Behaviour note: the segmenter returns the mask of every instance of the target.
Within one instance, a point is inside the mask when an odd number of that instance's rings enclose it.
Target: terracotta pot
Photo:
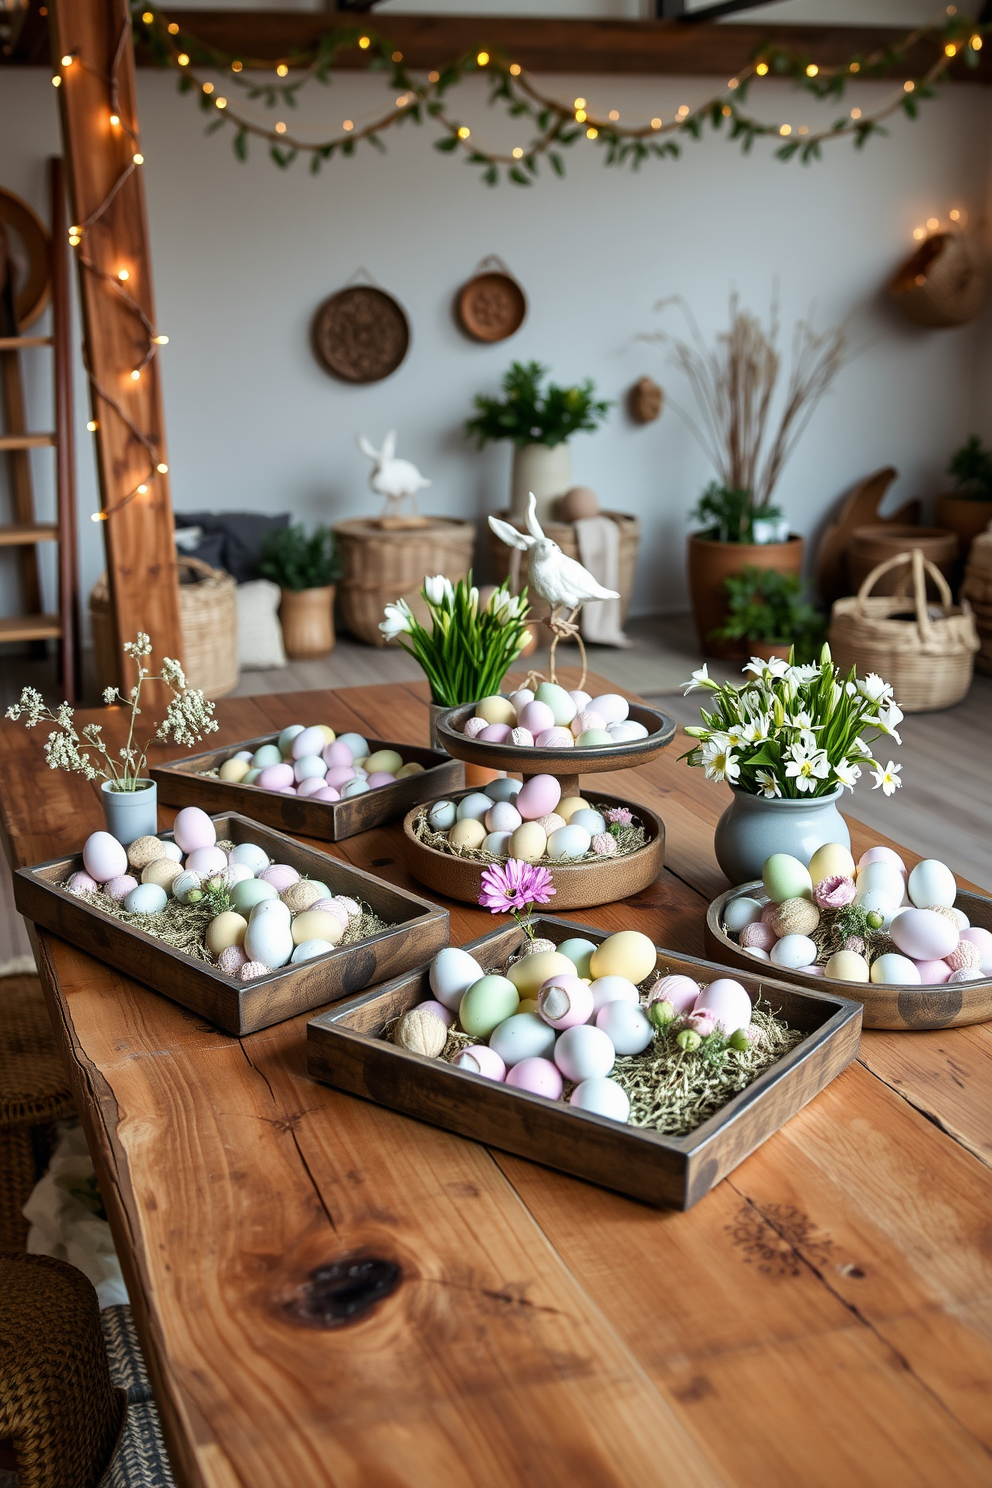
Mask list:
[[[285,650],[290,659],[311,659],[323,656],[333,649],[335,642],[333,615],[335,585],[299,591],[282,590],[280,616]]]
[[[958,560],[959,578],[967,559],[971,545],[975,538],[992,523],[992,501],[976,500],[949,495],[943,495],[937,498],[936,511],[937,527],[955,532],[959,545]]]
[[[747,654],[743,640],[726,641],[713,639],[710,633],[722,625],[727,615],[727,603],[723,585],[726,578],[738,575],[748,566],[800,574],[803,566],[804,539],[794,534],[785,543],[753,544],[724,543],[693,534],[688,537],[688,577],[694,617],[703,654],[710,657],[730,659],[743,657]]]

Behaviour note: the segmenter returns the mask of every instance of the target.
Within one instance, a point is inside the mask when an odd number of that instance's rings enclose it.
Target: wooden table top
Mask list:
[[[992,1039],[986,1026],[934,1033],[865,1033],[860,1059],[688,1214],[658,1211],[315,1084],[306,1076],[304,1017],[237,1041],[44,932],[38,955],[144,1344],[178,1481],[188,1488],[490,1488],[542,1484],[574,1488],[850,1488],[992,1484],[992,1103]],[[631,901],[578,915],[605,928],[638,927],[664,946],[701,955],[704,906],[725,884],[712,855],[712,830],[727,795],[679,762],[676,743],[653,764],[614,778],[616,791],[655,807],[668,824],[668,865],[654,885]],[[25,865],[74,849],[103,821],[95,790],[42,766],[43,729],[0,724],[1,819],[12,864]],[[220,702],[221,744],[306,720],[421,744],[427,741],[426,687],[393,685]],[[398,1291],[361,1323],[329,1332],[298,1326],[284,1304],[314,1265],[368,1247],[398,1259],[405,1277]],[[397,825],[325,849],[405,884]],[[463,942],[503,921],[452,902],[452,942]],[[852,821],[856,851],[878,838]]]

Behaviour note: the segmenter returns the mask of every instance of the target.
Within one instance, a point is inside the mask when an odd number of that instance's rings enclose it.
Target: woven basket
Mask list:
[[[370,520],[354,519],[337,523],[333,528],[344,574],[337,587],[340,623],[359,641],[381,647],[387,643],[378,628],[383,618],[385,605],[404,597],[423,623],[428,616],[419,594],[425,576],[441,575],[454,581],[465,576],[472,564],[476,532],[474,524],[456,519],[434,517],[424,526],[404,528],[385,528]]]
[[[219,698],[235,689],[239,678],[237,638],[237,605],[235,580],[228,574],[192,557],[176,555],[180,576],[179,592],[184,668],[190,687],[201,689],[209,700]],[[101,690],[119,683],[119,667],[107,576],[103,573],[91,591],[89,604],[97,682]]]
[[[980,645],[971,608],[953,606],[950,588],[941,572],[917,548],[889,559],[867,575],[857,595],[834,602],[828,638],[833,656],[843,675],[854,666],[859,674],[875,672],[892,686],[898,703],[905,713],[933,711],[953,706],[964,698],[971,684],[975,654]],[[904,564],[911,568],[913,597],[869,594],[883,574]],[[927,573],[937,586],[944,615],[932,617],[926,598]]]
[[[968,558],[962,590],[962,598],[970,603],[975,613],[977,631],[981,648],[975,659],[976,668],[986,674],[992,673],[992,531],[986,531],[978,535],[972,543]]]
[[[932,328],[960,325],[974,319],[980,312],[988,296],[990,287],[989,257],[980,241],[972,236],[948,233],[935,233],[927,239],[899,269],[889,284],[890,296],[908,318],[918,324]]]
[[[601,514],[611,518],[620,529],[618,558],[618,587],[620,594],[621,624],[626,623],[631,601],[640,536],[639,520],[635,517],[621,512],[605,511]],[[510,549],[490,528],[490,546],[496,583],[502,583],[513,571],[518,589],[529,582],[528,557],[516,549]],[[576,532],[573,523],[549,522],[544,524],[545,535],[558,544],[564,554],[578,561],[580,557]],[[532,619],[542,621],[550,612],[548,604],[530,588],[528,594]],[[497,515],[523,530],[523,523],[514,519],[507,510]]]
[[[852,535],[847,557],[849,579],[854,593],[858,591],[869,573],[892,558],[909,550],[920,549],[925,560],[939,569],[947,581],[951,582],[959,545],[956,535],[949,530],[892,524],[875,524],[856,528]],[[910,575],[891,570],[876,588],[876,595],[891,595],[905,592]]]

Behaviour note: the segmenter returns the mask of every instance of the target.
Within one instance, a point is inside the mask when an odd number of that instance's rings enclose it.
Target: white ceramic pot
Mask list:
[[[530,492],[535,495],[537,503],[537,517],[542,526],[556,519],[555,502],[572,487],[570,451],[568,444],[564,442],[552,447],[541,444],[514,446],[511,499],[511,515],[522,521],[526,518]]]
[[[107,781],[102,782],[101,791],[107,829],[122,845],[127,846],[141,836],[157,835],[157,783],[150,780],[139,780],[135,791],[114,791]]]

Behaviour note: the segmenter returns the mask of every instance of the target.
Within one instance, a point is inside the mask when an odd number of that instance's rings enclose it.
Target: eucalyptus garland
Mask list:
[[[201,110],[213,116],[206,133],[230,128],[235,157],[246,161],[251,137],[268,142],[270,158],[282,169],[308,154],[314,175],[334,156],[352,156],[361,142],[384,152],[382,136],[389,128],[432,121],[442,134],[433,146],[478,168],[483,182],[494,187],[502,178],[522,187],[534,183],[542,158],[556,175],[564,175],[563,150],[583,139],[599,147],[605,164],[638,167],[650,158],[680,158],[683,141],[701,138],[706,130],[721,131],[747,153],[758,138],[778,139],[777,159],[818,160],[824,143],[848,137],[860,148],[875,134],[885,135],[884,121],[900,113],[913,120],[957,56],[977,67],[983,36],[991,31],[949,7],[940,20],[910,32],[896,45],[857,55],[839,66],[819,66],[806,51],[771,42],[758,47],[747,65],[717,93],[694,105],[682,105],[673,115],[623,125],[616,109],[604,117],[588,109],[582,97],[567,103],[544,92],[527,70],[499,54],[482,51],[463,54],[424,78],[410,73],[400,52],[386,39],[365,27],[336,28],[322,35],[313,49],[289,54],[279,62],[229,53],[207,45],[153,4],[132,6],[136,34],[161,64],[178,70],[180,92],[197,94]],[[312,82],[328,85],[339,55],[356,49],[365,55],[368,71],[382,73],[396,97],[378,118],[360,125],[347,119],[332,137],[314,142],[295,135],[283,118],[272,124],[251,117],[242,102],[286,113],[297,107],[300,92]],[[904,77],[872,112],[854,108],[820,131],[763,121],[745,108],[748,90],[764,78],[786,80],[818,100],[841,100],[850,80],[881,79],[905,64],[908,50],[922,42],[934,47],[934,61],[922,75]],[[483,74],[490,83],[489,104],[502,104],[509,116],[527,121],[530,140],[508,152],[485,148],[451,107],[450,94],[467,78]],[[225,94],[204,72],[228,73]],[[275,81],[259,79],[258,74],[275,71]]]

